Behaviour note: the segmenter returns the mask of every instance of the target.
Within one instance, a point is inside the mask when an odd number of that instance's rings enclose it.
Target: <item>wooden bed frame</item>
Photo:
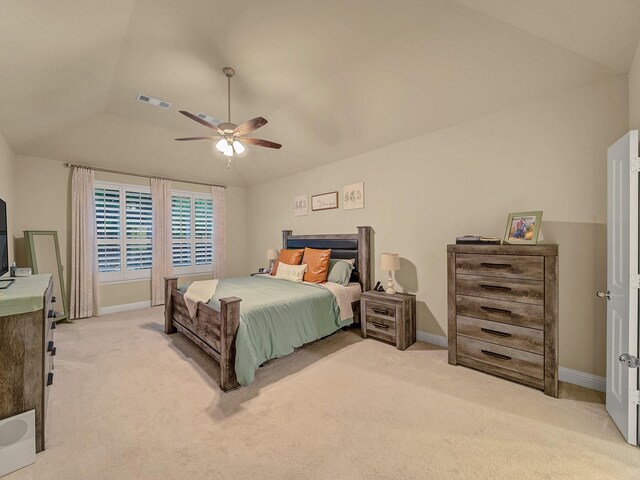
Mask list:
[[[196,315],[193,319],[189,315],[185,302],[183,293],[178,290],[178,276],[165,277],[165,334],[181,332],[220,364],[220,387],[224,392],[238,387],[235,370],[235,342],[240,319],[240,306],[241,298],[235,297],[220,298],[220,311],[215,310],[205,303],[199,303]],[[352,281],[357,281],[361,284],[363,292],[371,289],[372,279],[371,259],[372,255],[372,228],[368,226],[358,227],[358,234],[293,235],[291,230],[282,230],[283,248],[332,248],[331,257],[337,259],[354,259],[356,264]],[[354,324],[359,320],[359,302],[354,302]]]

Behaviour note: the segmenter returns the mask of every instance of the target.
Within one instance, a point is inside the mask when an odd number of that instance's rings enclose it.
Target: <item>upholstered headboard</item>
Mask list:
[[[358,232],[351,234],[329,234],[307,235],[293,235],[291,230],[282,230],[283,249],[302,249],[306,247],[320,249],[331,249],[331,258],[338,259],[355,259],[355,268],[352,280],[360,283],[364,292],[372,288],[373,274],[371,267],[372,245],[372,228],[368,226],[357,227]]]

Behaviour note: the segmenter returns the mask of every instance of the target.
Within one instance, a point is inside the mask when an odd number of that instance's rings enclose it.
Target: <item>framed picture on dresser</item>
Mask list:
[[[504,239],[504,244],[524,244],[537,245],[543,211],[532,211],[530,212],[509,213]]]

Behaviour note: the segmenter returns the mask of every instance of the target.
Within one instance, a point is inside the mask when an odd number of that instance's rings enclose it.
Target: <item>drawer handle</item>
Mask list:
[[[54,296],[52,296],[51,301],[53,303],[57,302],[56,301],[56,297]]]
[[[511,291],[512,289],[513,288],[509,287],[494,285],[481,284],[481,288],[488,290],[507,291]]]
[[[491,307],[481,306],[480,309],[490,313],[498,313],[506,315],[511,315],[512,313],[510,310],[504,309],[495,308]]]
[[[55,318],[56,316],[55,311],[52,309],[51,308],[48,312],[48,318]]]
[[[52,329],[56,329],[57,327],[57,322],[53,321],[50,328]]]
[[[507,269],[512,267],[512,265],[510,264],[496,263],[491,263],[483,262],[479,265],[486,268],[501,269]]]
[[[56,355],[56,351],[57,347],[53,347],[52,351],[51,352],[51,356],[55,356]]]
[[[53,380],[54,376],[53,372],[49,372],[47,376],[47,379],[46,386],[50,386],[53,384]]]
[[[481,350],[481,354],[482,353],[488,356],[504,360],[510,360],[513,359],[509,356],[500,354],[486,350]]]
[[[485,333],[502,337],[510,337],[513,335],[512,334],[505,332],[498,331],[490,329],[485,328],[481,328],[481,331]]]
[[[380,314],[389,315],[388,311],[385,309],[383,309],[372,307],[372,311],[375,313]]]
[[[371,322],[376,328],[383,329],[389,329],[389,326],[381,323],[375,322]]]
[[[54,347],[54,342],[49,340],[47,348],[47,352],[52,352]]]

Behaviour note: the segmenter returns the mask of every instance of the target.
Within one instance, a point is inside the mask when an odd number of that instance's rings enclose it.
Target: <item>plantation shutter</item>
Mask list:
[[[211,199],[199,198],[194,198],[195,234],[195,265],[211,265],[213,262],[213,217],[213,205]]]
[[[192,235],[191,212],[191,197],[175,195],[172,198],[172,236],[173,242],[172,247],[173,267],[187,267],[192,265],[191,254],[191,239]]]
[[[137,191],[131,191],[127,190],[125,194],[125,218],[126,240],[126,270],[146,270],[151,268],[152,262],[152,206],[150,193]]]
[[[102,188],[95,188],[96,225],[99,272],[117,272],[121,271],[121,255],[120,246],[121,224],[120,189]]]

